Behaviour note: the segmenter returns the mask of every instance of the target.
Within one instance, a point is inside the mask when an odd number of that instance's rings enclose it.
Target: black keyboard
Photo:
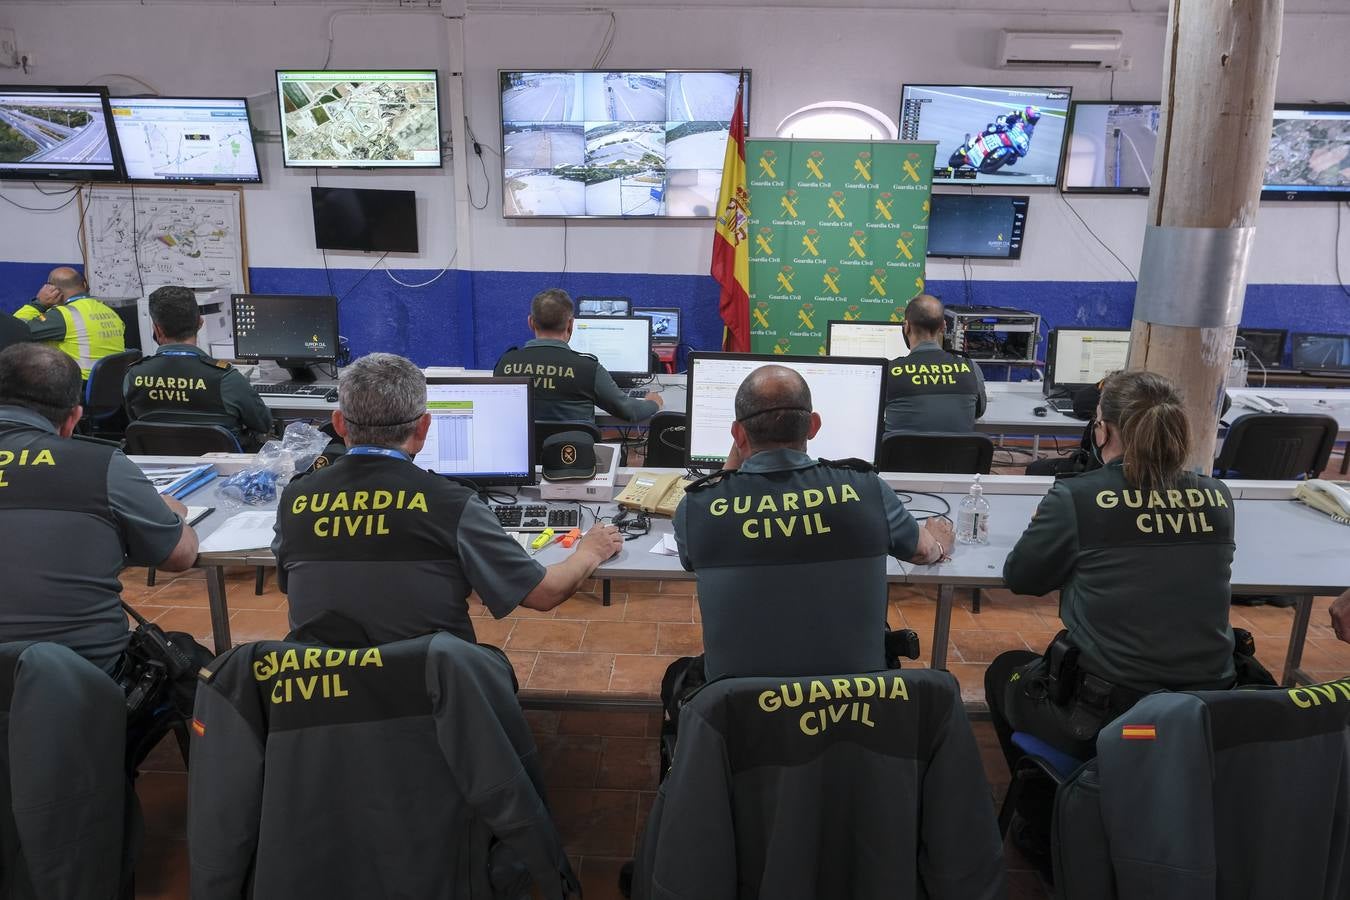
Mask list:
[[[631,398],[640,399],[644,399],[649,392],[649,388],[633,388],[625,391],[626,395]]]
[[[552,528],[557,532],[567,531],[579,526],[580,512],[575,506],[555,507],[543,504],[490,504],[490,508],[504,530],[519,532],[540,532],[547,528]]]
[[[322,397],[337,386],[330,384],[318,384],[310,382],[280,382],[268,384],[258,384],[254,386],[257,393],[264,395],[289,395]]]
[[[1072,398],[1054,398],[1047,400],[1047,404],[1058,412],[1066,414],[1072,414],[1074,409],[1074,403]]]

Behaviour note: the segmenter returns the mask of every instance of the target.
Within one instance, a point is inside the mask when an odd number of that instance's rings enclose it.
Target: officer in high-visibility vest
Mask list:
[[[244,450],[256,450],[272,430],[272,414],[244,376],[227,362],[214,359],[197,345],[197,335],[203,321],[192,289],[173,285],[158,288],[149,296],[149,310],[159,351],[128,368],[123,385],[125,403],[132,420],[225,426],[236,436]]]
[[[648,392],[644,398],[629,398],[595,357],[575,351],[568,343],[573,331],[573,301],[565,291],[556,288],[542,291],[533,298],[528,323],[536,338],[518,348],[512,347],[499,359],[494,370],[496,376],[526,376],[531,377],[535,419],[543,421],[594,422],[594,411],[597,406],[614,416],[632,422],[648,419],[663,407],[660,394]]]
[[[17,318],[29,322],[31,340],[52,343],[77,362],[83,379],[87,380],[94,363],[101,358],[125,351],[124,323],[114,310],[88,294],[88,286],[81,274],[71,267],[58,267],[50,273],[47,281],[39,290],[36,298],[14,313]]]
[[[165,571],[185,571],[196,562],[197,536],[183,520],[186,510],[177,500],[161,496],[136,466],[114,447],[69,439],[82,413],[78,372],[72,360],[49,346],[25,342],[0,352],[0,571],[4,572],[4,589],[0,591],[0,642],[50,641],[66,645],[111,675],[117,675],[129,642],[127,618],[120,606],[118,573],[129,565],[152,566]]]
[[[944,350],[942,344],[945,327],[944,306],[938,298],[925,294],[912,299],[905,308],[903,330],[909,353],[890,362],[886,387],[885,431],[964,433],[973,431],[975,420],[982,416],[986,407],[984,379],[978,363]]]

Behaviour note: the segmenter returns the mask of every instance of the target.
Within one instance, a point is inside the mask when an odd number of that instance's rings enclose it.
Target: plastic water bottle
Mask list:
[[[990,509],[988,502],[984,498],[980,477],[977,473],[968,495],[959,504],[956,529],[956,538],[959,543],[968,544],[988,544],[988,520]]]

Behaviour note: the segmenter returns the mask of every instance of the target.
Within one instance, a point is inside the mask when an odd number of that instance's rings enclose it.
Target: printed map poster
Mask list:
[[[825,355],[826,324],[832,320],[899,321],[909,300],[923,290],[932,176],[936,144],[929,142],[802,140],[760,140],[746,141],[746,165],[750,199],[749,238],[751,351],[784,355]]]
[[[232,293],[248,292],[242,191],[238,188],[204,188],[85,186],[81,194],[81,239],[86,273],[92,295],[105,299],[140,298],[161,285],[174,284],[195,288],[217,287]]]

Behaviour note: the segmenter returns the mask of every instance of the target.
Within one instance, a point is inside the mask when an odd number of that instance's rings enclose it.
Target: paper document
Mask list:
[[[669,556],[678,556],[678,549],[675,538],[674,533],[666,533],[650,548],[650,552],[658,555]]]
[[[230,552],[270,547],[274,534],[273,528],[277,513],[273,510],[239,512],[235,514],[201,542],[199,553]]]

